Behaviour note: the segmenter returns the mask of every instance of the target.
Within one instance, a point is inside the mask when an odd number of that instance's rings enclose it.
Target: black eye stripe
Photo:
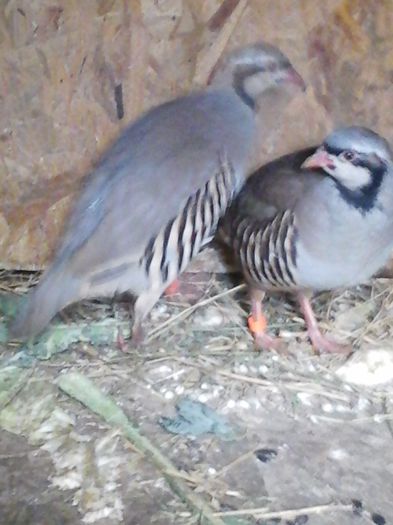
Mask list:
[[[353,159],[347,161],[351,162],[355,166],[366,168],[373,172],[373,171],[382,169],[386,168],[385,162],[378,157],[378,156],[374,154],[370,155],[363,154],[354,150],[350,150],[347,148],[340,148],[336,147],[326,144],[322,145],[326,151],[330,154],[338,157],[339,156],[346,151],[353,153],[354,155]]]
[[[323,146],[326,151],[327,152],[332,155],[334,155],[338,157],[343,151],[343,149],[334,147],[330,145],[326,144],[323,145]]]

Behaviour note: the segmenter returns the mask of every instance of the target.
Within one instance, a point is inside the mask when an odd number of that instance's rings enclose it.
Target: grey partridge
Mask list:
[[[273,91],[286,89],[289,84],[305,85],[286,57],[276,47],[263,43],[258,43],[235,51],[217,68],[208,89],[163,104],[150,110],[128,127],[102,157],[95,169],[84,181],[84,186],[71,213],[65,232],[52,262],[28,297],[10,328],[11,336],[21,339],[37,335],[44,329],[56,313],[71,303],[83,299],[129,292],[135,296],[133,335],[136,341],[142,338],[142,322],[164,291],[186,267],[189,262],[213,236],[219,220],[243,182],[256,134],[255,115],[256,109],[263,111],[264,95]]]
[[[280,158],[266,165],[251,175],[223,219],[221,236],[233,249],[250,289],[252,308],[249,324],[259,348],[279,348],[280,340],[267,334],[267,324],[261,305],[265,292],[295,292],[304,316],[312,344],[318,351],[349,351],[348,347],[335,342],[320,332],[309,298],[312,292],[353,286],[367,281],[388,261],[393,249],[393,162],[392,151],[387,141],[369,129],[358,127],[348,127],[336,130],[328,136],[320,147],[307,149]]]

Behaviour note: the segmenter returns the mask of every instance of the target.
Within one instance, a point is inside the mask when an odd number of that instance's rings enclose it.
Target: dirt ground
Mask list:
[[[391,282],[380,280],[353,290],[320,295],[314,303],[322,328],[354,344],[355,352],[352,357],[317,355],[311,349],[297,307],[285,297],[271,297],[265,302],[272,329],[287,341],[286,353],[255,352],[246,324],[248,307],[244,289],[234,288],[228,280],[212,276],[204,296],[195,305],[163,298],[152,313],[147,343],[138,351],[129,345],[127,354],[115,343],[98,345],[87,342],[72,344],[68,350],[37,357],[13,345],[2,345],[0,376],[0,511],[2,525],[39,525],[93,523],[100,525],[196,524],[205,522],[170,489],[163,472],[147,458],[122,433],[58,387],[57,379],[75,370],[93,382],[106,396],[110,396],[137,427],[139,432],[173,463],[182,482],[207,503],[222,524],[357,525],[393,523],[393,336]],[[123,303],[104,304],[96,302],[71,308],[63,319],[93,323],[102,318],[127,319],[127,306]],[[167,419],[175,417],[177,404],[190,404],[216,423],[201,430],[201,420],[188,420],[187,414],[171,426]],[[9,283],[9,276],[3,274],[2,283]],[[21,291],[21,284],[10,289]]]

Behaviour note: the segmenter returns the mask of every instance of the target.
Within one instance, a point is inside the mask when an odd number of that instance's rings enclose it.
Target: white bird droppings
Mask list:
[[[175,393],[178,395],[182,395],[184,392],[184,387],[181,385],[177,385],[175,389]]]
[[[209,394],[203,393],[204,394],[200,394],[199,398],[198,396],[198,401],[202,403],[206,403],[211,397]]]
[[[306,406],[311,406],[312,404],[312,394],[305,392],[299,392],[296,394],[298,399]]]
[[[336,372],[339,377],[347,382],[359,385],[374,386],[386,383],[393,380],[393,350],[385,348],[372,348],[357,353],[342,366]]]
[[[247,374],[248,370],[248,367],[244,364],[240,364],[238,368],[238,372],[241,374]]]
[[[224,322],[224,318],[220,310],[216,307],[210,306],[198,315],[198,314],[194,316],[194,324],[206,328],[213,328],[221,326]]]
[[[341,449],[334,449],[330,451],[329,450],[328,457],[330,458],[337,461],[341,461],[347,458],[348,457],[348,453],[345,450]]]
[[[163,374],[167,374],[172,372],[172,368],[167,365],[162,365],[158,368],[158,372]]]
[[[166,400],[170,400],[174,398],[175,394],[171,391],[167,391],[166,393],[165,391],[164,397]]]
[[[237,349],[241,351],[247,350],[249,345],[248,344],[246,341],[239,341],[236,346],[237,346]]]
[[[238,403],[238,406],[241,408],[248,410],[250,407],[250,405],[248,401],[244,400],[240,400]]]
[[[258,369],[259,373],[263,375],[265,375],[268,371],[268,367],[265,365],[260,365]]]

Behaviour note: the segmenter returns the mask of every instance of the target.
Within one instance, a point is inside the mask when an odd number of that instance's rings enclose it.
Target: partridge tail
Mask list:
[[[11,338],[24,340],[37,335],[42,332],[56,314],[67,305],[77,300],[79,296],[80,282],[60,268],[53,267],[46,271],[38,285],[27,295],[9,328],[9,333]]]

